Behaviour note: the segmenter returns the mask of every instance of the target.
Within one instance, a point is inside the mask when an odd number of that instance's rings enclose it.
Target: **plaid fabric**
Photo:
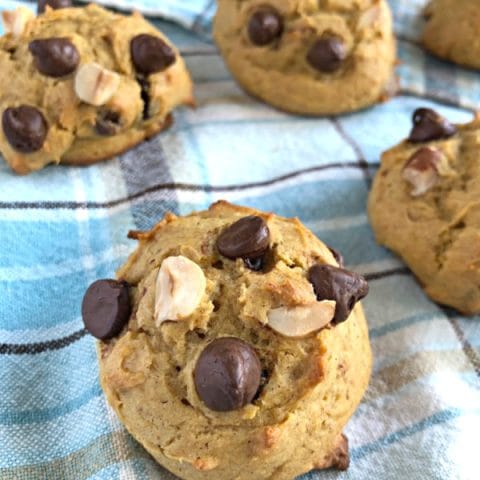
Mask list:
[[[0,472],[1,480],[174,479],[151,459],[125,431],[106,404],[98,383],[94,341],[83,329],[79,309],[84,290],[94,279],[111,276],[135,245],[125,237],[129,229],[148,229],[168,210],[182,215],[221,198],[290,216],[299,216],[318,236],[344,253],[349,267],[367,275],[372,289],[365,302],[375,360],[370,390],[346,430],[351,442],[352,465],[348,472],[311,472],[302,480],[339,479],[451,479],[472,480],[478,478],[477,440],[480,429],[480,318],[466,319],[429,301],[403,264],[375,243],[365,212],[367,193],[382,151],[397,142],[409,132],[411,111],[420,105],[432,106],[451,119],[462,123],[472,117],[462,106],[473,108],[479,101],[478,74],[453,67],[421,54],[415,43],[418,1],[392,1],[400,40],[402,95],[370,110],[337,118],[309,119],[284,115],[243,95],[226,70],[210,41],[166,23],[158,23],[182,49],[195,80],[199,109],[177,111],[172,129],[117,159],[88,168],[52,167],[24,178],[16,176],[0,161]],[[110,1],[119,7],[144,6],[151,13],[168,15],[199,31],[209,24],[209,1]],[[1,0],[0,8],[11,8],[21,2]],[[433,103],[434,98],[452,106]]]

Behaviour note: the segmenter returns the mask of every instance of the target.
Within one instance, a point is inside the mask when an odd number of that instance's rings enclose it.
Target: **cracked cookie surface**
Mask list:
[[[109,329],[101,328],[103,341],[98,344],[101,383],[109,402],[132,435],[165,467],[183,479],[291,480],[298,475],[314,468],[348,468],[348,442],[341,432],[363,396],[370,376],[371,356],[367,327],[361,304],[356,301],[366,294],[366,284],[360,276],[339,268],[332,252],[296,219],[288,219],[219,201],[208,210],[183,217],[168,215],[150,232],[133,234],[139,241],[139,247],[117,273],[118,281],[100,281],[104,299],[112,289],[121,293]],[[326,306],[329,317],[312,331],[297,337],[288,322],[270,329],[271,313],[313,306]],[[349,308],[346,318],[333,319],[332,300],[334,296],[321,293],[322,274],[310,268],[318,264],[349,278],[336,284],[343,293],[335,298],[341,304],[344,293],[355,291],[342,305]],[[99,287],[93,284],[84,301],[84,321],[93,333],[92,298]],[[129,285],[132,313],[126,315],[123,300],[124,285]],[[226,380],[230,374],[234,378],[242,371],[234,390]],[[119,316],[124,317],[125,326],[119,335],[117,329]],[[179,315],[177,306],[186,310]],[[316,287],[309,280],[309,270]],[[309,321],[303,315],[298,321]],[[248,261],[253,256],[260,261]]]
[[[391,14],[387,3],[383,0],[220,0],[214,24],[214,36],[227,65],[238,82],[251,94],[280,109],[295,113],[315,115],[342,113],[361,109],[388,97],[394,88],[395,40],[392,31]]]
[[[89,164],[117,155],[159,132],[171,123],[170,113],[176,106],[193,103],[192,84],[183,60],[173,45],[138,13],[127,16],[115,14],[93,4],[80,8],[50,9],[35,18],[22,7],[13,12],[3,12],[7,34],[0,38],[0,152],[16,173],[25,174],[41,168],[50,163]]]
[[[422,43],[427,50],[439,57],[471,68],[480,69],[480,40],[478,34],[478,26],[480,22],[480,3],[476,0],[432,0],[424,10],[425,24],[422,36]]]
[[[466,314],[476,314],[480,312],[480,122],[477,117],[472,123],[454,126],[431,110],[419,108],[414,115],[414,127],[409,139],[383,154],[380,168],[374,181],[368,204],[370,220],[379,243],[386,246],[402,257],[416,276],[428,295],[437,302],[453,307]]]

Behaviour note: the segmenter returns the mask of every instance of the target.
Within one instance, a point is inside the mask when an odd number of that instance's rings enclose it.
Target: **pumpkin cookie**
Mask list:
[[[214,36],[227,65],[238,82],[251,94],[280,109],[295,113],[314,115],[334,114],[353,111],[372,105],[392,93],[394,63],[396,58],[395,42],[392,30],[391,12],[385,0],[330,0],[322,2],[315,0],[219,0],[214,25]]]
[[[65,6],[63,2],[50,2],[39,4],[39,10],[46,12],[36,17],[24,7],[2,14],[6,33],[0,40],[0,151],[15,172],[25,174],[41,168],[50,163],[63,163],[81,165],[90,164],[119,154],[167,127],[171,121],[170,113],[177,105],[192,104],[192,84],[184,63],[174,46],[138,13],[128,16],[119,15],[92,4],[82,8],[50,8]]]
[[[132,435],[164,466],[183,479],[291,480],[298,475],[315,468],[348,468],[348,444],[342,430],[363,396],[370,376],[371,355],[366,322],[359,300],[367,294],[368,287],[363,277],[340,268],[332,252],[297,220],[219,202],[208,210],[183,217],[168,215],[150,232],[133,234],[139,241],[139,246],[119,272],[117,280],[99,280],[89,287],[83,302],[82,312],[86,326],[100,341],[98,347],[101,382],[109,402]]]
[[[480,3],[476,0],[431,0],[424,11],[425,23],[422,40],[424,47],[429,51],[439,57],[471,68],[480,69],[480,42],[478,36],[478,25],[480,25]]]
[[[370,219],[378,241],[400,255],[415,274],[428,295],[437,302],[451,306],[466,314],[480,313],[480,163],[480,122],[478,118],[466,125],[454,125],[430,109],[421,108],[415,111],[413,118],[413,127],[408,139],[383,154],[380,169],[374,181],[368,204]]]

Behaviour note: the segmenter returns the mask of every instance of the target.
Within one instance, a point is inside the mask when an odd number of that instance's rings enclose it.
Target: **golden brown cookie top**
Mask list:
[[[165,119],[176,105],[192,102],[191,82],[179,53],[162,33],[158,31],[138,13],[127,16],[119,15],[92,4],[82,8],[47,9],[45,13],[35,17],[25,9],[20,8],[12,12],[3,12],[7,34],[0,38],[0,113],[2,120],[0,131],[0,149],[5,158],[18,173],[24,173],[41,168],[48,163],[59,163],[75,142],[121,135],[130,129],[147,129],[150,123]]]
[[[351,69],[359,43],[367,43],[383,32],[383,22],[387,21],[387,13],[383,2],[373,0],[353,1],[338,1],[324,2],[320,7],[318,1],[287,1],[271,0],[267,2],[254,0],[221,1],[221,15],[216,24],[218,41],[228,54],[229,47],[234,48],[239,43],[248,48],[248,61],[264,70],[277,70],[290,75],[297,73],[308,74],[318,79],[322,76],[341,76]],[[225,41],[237,37],[237,42]]]
[[[375,180],[369,202],[369,211],[378,240],[401,255],[419,278],[429,294],[436,300],[470,314],[480,311],[480,294],[478,287],[480,280],[480,243],[478,237],[480,226],[480,163],[478,159],[480,144],[480,121],[477,117],[471,122],[464,125],[454,125],[432,110],[421,107],[413,113],[413,126],[408,139],[383,154],[380,169]]]
[[[442,58],[471,68],[480,69],[480,44],[478,40],[478,26],[480,22],[480,3],[475,0],[431,0],[425,8],[424,13],[425,22],[422,37],[422,43],[430,52]]]
[[[169,215],[148,233],[133,233],[140,245],[118,272],[119,286],[102,285],[103,293],[87,294],[84,301],[84,318],[91,332],[105,340],[101,347],[101,358],[110,388],[121,390],[137,387],[150,375],[161,376],[172,396],[185,399],[196,409],[216,422],[234,424],[246,419],[253,423],[268,424],[286,416],[287,410],[323,380],[322,362],[327,348],[322,331],[330,329],[333,336],[338,324],[347,320],[355,305],[369,291],[366,282],[359,276],[339,268],[332,252],[296,219],[288,219],[219,201],[207,210],[182,217]],[[131,301],[131,314],[127,325],[118,336],[117,315],[127,315],[119,302],[110,321],[104,313],[101,319],[112,327],[107,333],[96,330],[95,309],[99,307],[96,299],[108,297],[107,289],[123,290],[122,285],[128,285]],[[221,394],[229,389],[214,383],[225,381],[225,376],[212,380],[206,374],[212,363],[217,364],[226,356],[243,372],[245,383],[236,393]],[[119,372],[119,365],[131,362],[130,374]],[[140,342],[141,348],[132,355],[132,342]],[[164,358],[161,365],[152,361],[158,354]],[[225,369],[235,368],[229,363]],[[118,302],[123,293],[115,297]]]
[[[280,109],[296,113],[320,115],[352,111],[386,98],[393,85],[392,79],[395,59],[395,42],[392,31],[391,13],[385,0],[335,0],[320,2],[312,0],[233,0],[220,0],[214,23],[214,37],[229,68],[236,79],[247,91]]]

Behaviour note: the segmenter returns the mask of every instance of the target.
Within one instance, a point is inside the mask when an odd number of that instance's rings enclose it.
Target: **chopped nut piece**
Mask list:
[[[20,37],[24,33],[27,23],[34,18],[34,13],[29,9],[25,7],[21,6],[12,11],[3,11],[2,15],[4,30],[6,34],[11,34],[15,37]]]
[[[438,168],[442,160],[442,152],[436,148],[430,147],[422,147],[413,154],[408,161],[404,169],[403,174],[404,179],[408,181],[413,187],[411,194],[413,196],[421,196],[433,187],[438,182],[439,176]]]
[[[335,314],[336,301],[324,300],[303,306],[289,307],[283,307],[272,309],[268,314],[268,324],[272,329],[285,336],[290,337],[301,337],[319,330],[331,322]]]
[[[173,256],[167,258],[163,261],[157,277],[156,286],[155,317],[157,326],[168,320],[178,320],[186,317],[193,313],[200,303],[206,288],[206,278],[201,268],[195,263],[189,259],[183,256]]]
[[[89,63],[83,65],[79,68],[75,78],[75,91],[77,95],[82,101],[95,106],[99,106],[108,102],[118,89],[120,81],[120,77],[117,73],[110,71],[95,63]]]
[[[361,13],[357,23],[357,27],[360,31],[371,27],[380,19],[381,13],[381,7],[377,4]]]

